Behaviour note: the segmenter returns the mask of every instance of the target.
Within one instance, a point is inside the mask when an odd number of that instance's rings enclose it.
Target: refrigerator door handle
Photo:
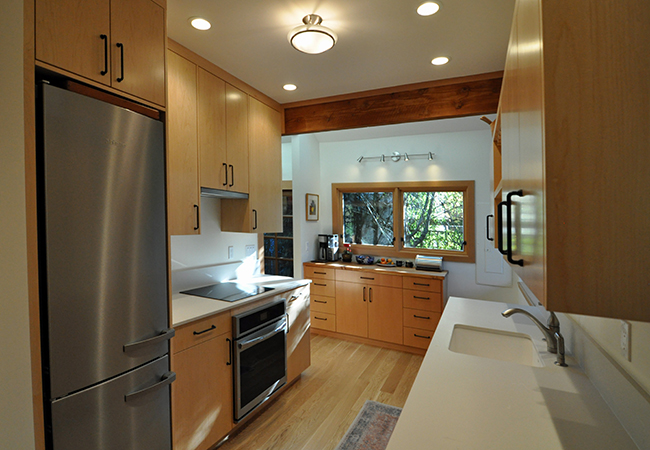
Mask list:
[[[135,350],[140,348],[146,346],[159,343],[163,341],[170,340],[175,334],[175,329],[166,329],[160,334],[151,338],[123,345],[123,351],[126,352]]]
[[[176,380],[176,374],[173,372],[167,372],[162,376],[161,381],[155,384],[143,389],[127,394],[124,397],[125,403],[136,399],[151,392],[166,386],[169,385]]]

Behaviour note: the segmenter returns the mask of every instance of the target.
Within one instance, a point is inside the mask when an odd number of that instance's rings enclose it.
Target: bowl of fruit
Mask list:
[[[356,255],[356,257],[357,263],[361,264],[370,265],[374,263],[374,258],[373,256],[363,255]]]

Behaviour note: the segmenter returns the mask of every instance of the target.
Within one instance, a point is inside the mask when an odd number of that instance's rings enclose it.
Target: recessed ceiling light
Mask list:
[[[434,65],[443,65],[448,63],[449,62],[449,58],[445,57],[436,57],[430,62]]]
[[[431,2],[427,2],[420,5],[417,9],[417,13],[422,16],[429,16],[434,14],[438,11],[440,7],[437,3]]]
[[[211,28],[211,23],[206,20],[202,18],[198,17],[194,17],[189,19],[190,23],[195,29],[205,31],[203,30],[207,30]]]
[[[285,84],[283,87],[284,90],[289,91],[293,91],[297,89],[297,86],[293,84]]]

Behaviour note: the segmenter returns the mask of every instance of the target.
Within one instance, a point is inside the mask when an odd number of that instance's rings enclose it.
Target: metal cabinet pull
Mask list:
[[[324,272],[316,272],[315,270],[314,274],[320,274],[325,275],[328,273]]]
[[[317,286],[322,286],[326,287],[327,285],[328,284],[320,283],[312,283]]]
[[[490,217],[492,217],[493,219],[494,215],[492,214],[490,214],[486,216],[486,236],[487,240],[492,241],[494,241],[494,238],[490,238],[489,230],[490,228],[489,223],[490,225]]]
[[[430,298],[428,297],[413,296],[414,299],[426,300],[430,300]]]
[[[363,300],[365,303],[366,299],[366,289],[367,289],[364,285],[363,290]]]
[[[414,315],[414,318],[429,320],[430,320],[430,317],[429,317]]]
[[[226,340],[228,344],[229,357],[229,361],[225,364],[228,365],[232,365],[232,351],[233,353],[232,344],[232,340],[228,338],[226,338]]]
[[[325,304],[328,302],[326,301],[322,301],[314,299],[315,304],[316,303],[320,303]]]
[[[223,163],[224,171],[224,180],[223,186],[227,186],[228,184],[228,165],[225,163]]]
[[[413,282],[413,285],[420,286],[424,286],[428,287],[431,285],[428,283],[421,283]]]
[[[108,38],[106,34],[101,34],[100,37],[104,42],[104,69],[99,73],[103,76],[105,76],[108,72],[109,67],[108,66]]]
[[[258,227],[258,214],[256,209],[253,209],[254,217],[254,223],[253,230],[256,230]]]
[[[176,374],[173,372],[167,372],[162,376],[161,381],[153,385],[148,387],[125,395],[124,398],[125,402],[133,401],[134,400],[153,391],[157,390],[166,386],[170,384],[176,380]]]
[[[199,206],[195,204],[194,206],[196,215],[196,225],[194,228],[194,230],[198,230],[199,228],[200,221],[199,212]]]
[[[146,339],[130,343],[123,346],[123,351],[126,352],[139,349],[140,348],[146,346],[157,344],[164,341],[170,340],[175,334],[175,330],[173,329],[167,329],[162,331],[162,333],[151,338]]]
[[[431,339],[431,337],[429,336],[424,336],[416,334],[414,334],[414,337],[429,339]]]
[[[216,326],[213,324],[211,327],[206,329],[202,331],[193,331],[193,335],[200,335],[206,333],[215,329],[216,329]]]
[[[314,319],[320,320],[327,321],[327,318],[323,318],[316,316],[314,316]]]
[[[374,280],[376,278],[372,277],[368,277],[360,276],[360,279],[370,280]]]
[[[121,43],[117,43],[116,45],[119,49],[120,47],[121,54],[120,58],[121,64],[121,76],[117,78],[116,79],[117,82],[122,82],[124,79],[124,45]]]
[[[498,246],[499,253],[506,256],[507,252],[504,248],[503,229],[503,208],[506,204],[506,201],[503,201],[498,204],[497,209],[497,227],[499,235]]]
[[[523,197],[523,193],[522,189],[517,191],[512,191],[507,194],[506,203],[506,211],[507,233],[507,244],[508,246],[506,255],[508,261],[512,264],[518,265],[523,267],[524,263],[523,259],[514,260],[512,256],[512,213],[511,209],[512,203],[512,197],[516,195],[517,196]]]
[[[231,173],[231,178],[229,186],[230,187],[234,186],[234,166],[232,165],[230,165]]]
[[[372,302],[372,288],[369,288],[369,302]]]

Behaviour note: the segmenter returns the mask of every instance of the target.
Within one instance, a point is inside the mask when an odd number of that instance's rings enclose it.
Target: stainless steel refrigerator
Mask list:
[[[169,366],[169,340],[175,332],[169,328],[168,304],[164,129],[163,122],[99,100],[44,83],[38,88],[39,119],[39,264],[41,307],[44,397],[48,446],[54,450],[156,450],[171,449],[170,383],[176,378]]]

